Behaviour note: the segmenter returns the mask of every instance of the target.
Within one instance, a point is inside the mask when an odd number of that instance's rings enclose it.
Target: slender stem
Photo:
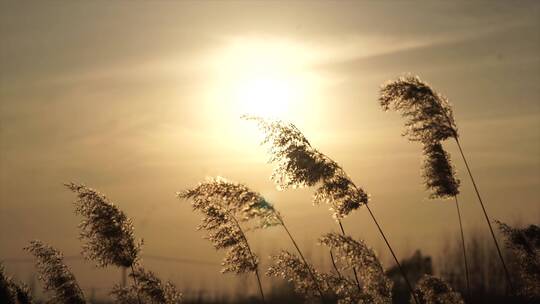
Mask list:
[[[277,213],[275,213],[282,226],[286,232],[293,244],[302,260],[306,267],[317,289],[323,303],[325,303],[325,299],[321,288],[310,266],[307,262],[299,247],[286,226],[281,216],[276,212]]]
[[[357,272],[355,267],[352,268],[354,275],[355,279],[357,286],[357,288],[360,290],[358,291],[362,291],[362,289],[359,281]],[[338,219],[338,222],[343,236],[347,235],[346,234],[342,223],[340,219]]]
[[[142,304],[139,293],[138,283],[136,279],[135,271],[133,265],[131,265],[131,269],[132,275],[137,292],[136,291],[138,303],[141,304]]]
[[[236,219],[226,207],[223,208],[226,213],[234,222],[237,226],[239,230],[241,236],[247,248],[253,263],[255,266],[255,272],[263,304],[264,303],[266,303],[262,286],[260,278],[258,271],[258,265],[256,261],[255,257],[250,247],[247,239],[239,223]]]
[[[469,272],[467,256],[466,252],[466,248],[463,229],[461,216],[458,199],[457,198],[457,194],[455,197],[454,195],[459,222],[459,223],[461,235],[462,246],[464,261],[466,279],[467,289],[467,293],[470,297],[470,285]]]
[[[419,302],[411,284],[406,275],[394,252],[385,235],[382,229],[377,221],[368,204],[365,204],[365,205],[371,216],[379,231],[383,238],[393,257],[404,279],[416,304],[417,304],[421,303]]]
[[[509,272],[503,258],[501,250],[496,238],[490,221],[479,191],[463,151],[457,136],[454,137],[456,142],[459,149],[461,155],[463,159],[469,176],[471,180],[476,193],[477,197],[482,209],[493,239],[500,259],[502,266],[503,266],[509,288],[513,292],[514,288],[513,287],[512,281],[510,277]]]

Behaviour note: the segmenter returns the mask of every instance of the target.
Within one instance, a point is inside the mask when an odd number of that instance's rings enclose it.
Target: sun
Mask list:
[[[225,48],[216,54],[214,63],[215,71],[214,93],[212,98],[219,100],[218,115],[224,115],[228,114],[237,117],[246,114],[278,119],[289,119],[300,114],[310,108],[308,102],[312,94],[316,92],[317,84],[316,78],[307,68],[311,55],[309,51],[294,43],[287,41],[241,38],[231,40]]]
[[[297,93],[293,83],[284,78],[273,78],[262,74],[261,76],[240,82],[236,85],[235,102],[240,111],[253,115],[268,117],[283,117],[289,112],[289,108],[294,102],[294,97]]]

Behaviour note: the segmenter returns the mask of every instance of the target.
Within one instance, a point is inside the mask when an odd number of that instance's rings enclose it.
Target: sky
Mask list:
[[[239,118],[243,114],[266,115],[295,123],[315,147],[339,163],[357,184],[370,193],[370,205],[400,257],[406,257],[418,249],[437,258],[445,241],[457,237],[457,220],[453,201],[430,200],[421,180],[421,146],[401,137],[403,121],[397,113],[384,113],[376,101],[380,85],[407,73],[417,74],[451,101],[462,143],[491,218],[512,223],[538,223],[540,218],[540,4],[533,1],[507,2],[503,1],[447,2],[433,1],[251,2],[136,1],[132,2],[76,1],[0,2],[0,259],[31,258],[22,249],[32,239],[41,239],[73,257],[80,254],[77,225],[81,219],[73,213],[73,195],[62,186],[67,181],[81,182],[104,193],[134,220],[136,236],[144,239],[143,257],[155,255],[203,261],[210,264],[171,263],[148,258],[144,264],[184,290],[205,288],[211,292],[225,292],[248,282],[255,293],[253,280],[218,274],[222,252],[216,252],[195,228],[200,219],[187,202],[176,199],[175,193],[215,175],[246,184],[272,201],[315,263],[323,263],[323,254],[316,241],[321,234],[338,229],[326,206],[311,205],[312,188],[279,192],[270,180],[272,167],[256,126]],[[454,141],[443,143],[450,153],[462,183],[460,198],[466,232],[488,231]],[[361,208],[343,221],[350,235],[370,243],[387,266],[392,262],[365,208]],[[96,269],[91,262],[69,261],[87,294],[93,286],[101,296],[121,277],[116,269]],[[283,232],[276,228],[248,235],[265,266],[270,253],[292,248]],[[6,263],[7,270],[26,280],[33,270],[31,263]]]

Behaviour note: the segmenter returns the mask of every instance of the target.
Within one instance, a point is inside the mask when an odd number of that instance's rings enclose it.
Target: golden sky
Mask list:
[[[464,146],[491,216],[504,221],[539,222],[540,208],[540,6],[533,2],[476,1],[457,4],[432,1],[392,2],[275,2],[108,2],[94,1],[0,2],[0,258],[30,257],[20,249],[36,237],[73,256],[81,250],[76,227],[79,218],[73,214],[72,195],[61,186],[66,181],[82,182],[105,193],[133,218],[137,235],[145,240],[143,254],[197,259],[219,263],[221,257],[195,228],[200,218],[185,201],[177,201],[174,193],[216,174],[246,184],[265,195],[283,213],[292,230],[315,258],[319,255],[314,241],[324,232],[337,229],[325,206],[312,207],[310,188],[278,192],[269,179],[272,169],[255,125],[238,118],[244,113],[266,114],[295,123],[317,148],[341,164],[351,177],[370,194],[372,206],[400,256],[405,257],[418,248],[437,256],[444,241],[457,235],[455,206],[448,201],[429,201],[420,176],[421,146],[401,137],[403,121],[396,113],[382,113],[376,98],[380,84],[410,71],[428,81],[451,101]],[[145,263],[165,278],[173,278],[181,287],[203,285],[213,291],[241,284],[232,276],[218,275],[219,266],[175,265],[149,260]],[[453,141],[444,145],[452,155],[462,182],[462,203],[466,231],[487,229]],[[344,221],[351,235],[367,240],[388,264],[388,256],[365,209],[360,209]],[[117,282],[117,271],[93,270],[90,263],[72,262],[83,288]],[[290,246],[282,231],[270,230],[251,235],[260,257]],[[7,268],[24,278],[31,272],[31,265],[8,263]],[[100,273],[114,273],[105,281],[96,279]]]

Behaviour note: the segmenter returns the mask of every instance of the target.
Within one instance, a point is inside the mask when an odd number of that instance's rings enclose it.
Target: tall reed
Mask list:
[[[456,177],[455,169],[451,163],[449,153],[446,152],[440,142],[424,144],[423,152],[424,156],[424,162],[422,168],[424,180],[427,190],[431,190],[430,199],[440,199],[454,198],[457,212],[462,246],[464,267],[467,287],[467,292],[470,292],[470,288],[469,269],[466,250],[464,234],[460,209],[458,199],[460,181]]]
[[[93,189],[81,184],[69,183],[64,185],[78,196],[74,204],[76,208],[74,211],[85,219],[79,224],[80,231],[80,239],[85,241],[83,248],[83,255],[88,259],[95,261],[99,267],[105,267],[109,265],[113,265],[119,267],[130,268],[135,285],[138,285],[137,279],[135,275],[135,267],[138,262],[142,241],[136,241],[132,221],[126,214],[117,207],[104,195]],[[138,294],[138,304],[142,304]]]
[[[272,179],[280,190],[290,188],[309,186],[317,186],[313,200],[314,204],[325,202],[329,204],[334,217],[339,224],[342,234],[346,235],[341,220],[354,210],[363,205],[368,209],[369,213],[390,251],[404,278],[413,296],[413,289],[381,227],[368,204],[368,194],[361,188],[356,186],[341,167],[334,161],[311,146],[309,142],[299,129],[291,123],[285,123],[281,121],[272,121],[252,116],[242,116],[247,120],[254,120],[265,135],[264,144],[269,144],[270,162],[276,164],[272,175]],[[359,283],[356,269],[352,267],[359,290],[361,288]]]
[[[465,156],[459,140],[459,136],[452,109],[446,97],[435,91],[430,85],[423,81],[417,76],[407,75],[396,80],[388,82],[381,87],[379,98],[380,104],[384,110],[394,110],[400,112],[402,116],[406,119],[405,125],[406,129],[403,135],[408,137],[412,141],[417,141],[427,144],[431,144],[443,141],[449,138],[453,138],[458,146],[461,155],[464,162],[486,221],[489,228],[507,279],[508,286],[513,290],[512,281],[498,243],[484,204],[467,160]]]

